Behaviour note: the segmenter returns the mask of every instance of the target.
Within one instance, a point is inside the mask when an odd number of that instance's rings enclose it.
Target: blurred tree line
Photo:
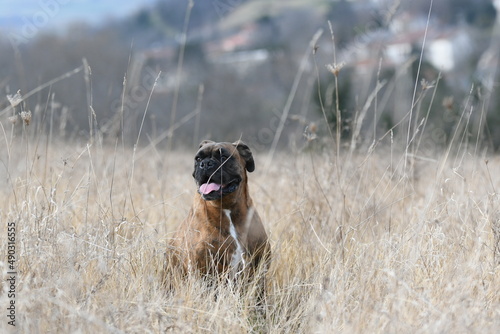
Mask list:
[[[217,140],[232,140],[241,136],[258,149],[269,147],[278,132],[284,105],[293,97],[289,116],[284,120],[281,144],[302,143],[304,130],[313,128],[321,137],[328,134],[327,126],[335,130],[337,94],[342,115],[342,136],[347,139],[352,134],[353,124],[378,82],[387,81],[378,94],[379,111],[372,104],[363,126],[364,137],[371,138],[397,124],[411,105],[411,99],[397,93],[404,89],[411,95],[415,83],[423,78],[430,83],[440,80],[434,97],[429,91],[419,101],[419,107],[425,115],[432,100],[429,118],[448,134],[453,130],[453,123],[441,121],[444,112],[459,114],[473,82],[477,81],[474,97],[479,104],[485,94],[476,75],[481,56],[490,44],[496,21],[496,12],[490,0],[435,0],[431,18],[443,28],[466,27],[475,38],[470,56],[451,73],[442,73],[425,60],[417,77],[420,49],[415,45],[412,61],[406,65],[407,75],[402,78],[400,69],[378,66],[380,54],[374,54],[375,65],[361,74],[359,64],[347,62],[339,72],[337,88],[333,75],[325,68],[355,43],[369,44],[371,36],[388,30],[393,19],[403,13],[410,13],[412,18],[427,17],[430,1],[381,1],[376,4],[370,1],[299,1],[293,6],[283,1],[273,5],[263,0],[219,1],[192,1],[167,0],[158,2],[153,8],[145,9],[124,20],[115,20],[98,27],[76,22],[63,31],[42,31],[27,43],[13,45],[4,33],[0,39],[0,109],[7,110],[8,102],[6,96],[19,90],[24,94],[61,75],[81,66],[88,65],[86,69],[39,91],[24,102],[34,113],[34,119],[41,120],[44,112],[52,111],[52,122],[64,123],[63,136],[87,136],[94,122],[100,136],[113,140],[123,133],[126,141],[135,143],[142,119],[145,114],[142,140],[166,140],[171,137],[176,145],[191,144],[207,137]],[[498,94],[493,94],[488,109],[489,140],[498,146],[500,138],[492,129],[500,120]],[[317,29],[324,29],[314,53],[308,45]],[[295,80],[299,80],[296,94],[289,96]],[[307,66],[300,68],[303,57],[308,57]],[[332,23],[333,43],[328,21]],[[445,106],[442,101],[454,102]],[[11,109],[3,117],[10,116]]]

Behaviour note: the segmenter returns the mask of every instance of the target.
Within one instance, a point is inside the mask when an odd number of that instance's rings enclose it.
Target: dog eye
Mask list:
[[[197,162],[201,162],[202,160],[202,158],[200,157],[196,157],[195,160]]]

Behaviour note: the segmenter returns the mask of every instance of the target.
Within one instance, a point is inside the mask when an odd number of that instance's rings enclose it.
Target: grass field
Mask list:
[[[66,142],[29,136],[29,128],[15,134],[5,127],[0,158],[0,238],[1,268],[4,276],[9,277],[7,223],[16,223],[15,298],[2,293],[0,332],[12,331],[7,314],[11,300],[15,301],[15,329],[20,333],[206,333],[244,333],[248,332],[301,333],[496,333],[500,325],[500,217],[498,193],[500,186],[500,157],[487,157],[466,146],[423,160],[390,146],[369,151],[341,151],[338,156],[329,147],[292,153],[278,152],[266,169],[267,155],[256,155],[256,171],[250,175],[250,191],[270,237],[273,254],[272,266],[268,274],[266,316],[253,312],[252,298],[226,286],[215,291],[196,278],[177,283],[175,292],[168,294],[160,287],[160,276],[168,238],[187,214],[195,188],[190,174],[195,149],[170,152],[151,146],[132,148],[83,142]],[[4,279],[2,289],[6,293],[11,286]]]

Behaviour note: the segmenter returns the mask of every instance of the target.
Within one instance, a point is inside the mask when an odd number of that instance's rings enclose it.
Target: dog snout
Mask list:
[[[215,162],[211,159],[207,159],[209,158],[202,160],[199,165],[199,168],[205,170],[209,170],[215,167]]]

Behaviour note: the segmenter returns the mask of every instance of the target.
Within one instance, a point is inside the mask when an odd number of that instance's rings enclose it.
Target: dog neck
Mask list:
[[[203,201],[204,205],[209,217],[218,217],[225,213],[231,213],[231,216],[236,218],[234,223],[237,224],[239,220],[238,217],[244,217],[247,213],[249,207],[240,205],[240,202],[236,202],[228,201],[225,199],[218,199],[220,200],[207,201]]]

